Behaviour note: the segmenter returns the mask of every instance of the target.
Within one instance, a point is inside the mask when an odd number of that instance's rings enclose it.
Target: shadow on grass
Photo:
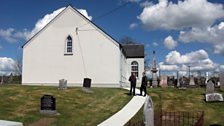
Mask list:
[[[124,95],[133,96],[128,92],[127,92],[123,94],[126,94]]]
[[[223,126],[219,124],[210,124],[212,125],[208,125],[211,126]]]

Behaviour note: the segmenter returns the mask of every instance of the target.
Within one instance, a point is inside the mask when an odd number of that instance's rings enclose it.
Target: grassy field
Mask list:
[[[46,124],[51,122],[50,126],[93,126],[98,124],[112,115],[116,112],[120,110],[131,98],[130,96],[126,95],[127,90],[117,89],[93,88],[94,93],[87,93],[82,91],[82,88],[70,88],[67,90],[58,90],[57,87],[44,87],[32,86],[10,85],[6,85],[4,86],[0,86],[0,119],[5,120],[10,120],[23,122],[24,126],[34,126],[38,125],[38,126]],[[50,117],[44,116],[39,113],[40,105],[40,98],[46,94],[53,95],[56,99],[56,108],[60,115]]]

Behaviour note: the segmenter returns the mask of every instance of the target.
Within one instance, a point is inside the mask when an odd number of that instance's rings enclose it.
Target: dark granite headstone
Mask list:
[[[93,91],[91,89],[91,79],[89,78],[84,78],[83,85],[83,91],[89,93],[93,93]]]
[[[87,88],[91,88],[91,79],[89,78],[84,78],[83,87]]]
[[[56,110],[56,100],[53,96],[49,95],[45,95],[41,97],[41,102],[40,113],[43,114],[52,115],[57,113]]]

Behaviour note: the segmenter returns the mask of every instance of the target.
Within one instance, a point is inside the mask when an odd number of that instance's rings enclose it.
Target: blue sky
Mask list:
[[[220,0],[213,0],[209,1],[205,0],[187,0],[183,1],[171,0],[130,0],[129,4],[110,14],[97,20],[96,18],[120,6],[128,1],[128,0],[47,0],[23,0],[19,1],[15,0],[1,0],[0,9],[0,71],[5,70],[12,69],[13,65],[12,64],[22,55],[22,51],[21,47],[27,40],[31,36],[41,28],[37,28],[38,21],[45,21],[44,17],[48,14],[49,16],[55,11],[70,4],[76,8],[85,10],[87,15],[92,17],[92,21],[118,41],[124,36],[128,36],[140,43],[145,45],[145,51],[150,64],[152,57],[152,51],[155,49],[158,65],[162,71],[173,71],[177,70],[185,72],[188,66],[192,66],[192,70],[212,71],[216,70],[217,71],[224,69],[224,1]]]

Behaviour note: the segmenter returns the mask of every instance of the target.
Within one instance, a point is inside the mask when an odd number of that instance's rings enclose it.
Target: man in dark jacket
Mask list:
[[[140,91],[140,95],[142,95],[142,91],[144,91],[144,95],[145,97],[147,93],[146,89],[147,85],[147,78],[145,74],[145,72],[143,72],[142,83],[141,84]]]
[[[130,95],[132,95],[132,89],[133,91],[133,95],[135,95],[136,81],[136,77],[134,73],[131,73],[133,74],[129,77],[130,85]]]

